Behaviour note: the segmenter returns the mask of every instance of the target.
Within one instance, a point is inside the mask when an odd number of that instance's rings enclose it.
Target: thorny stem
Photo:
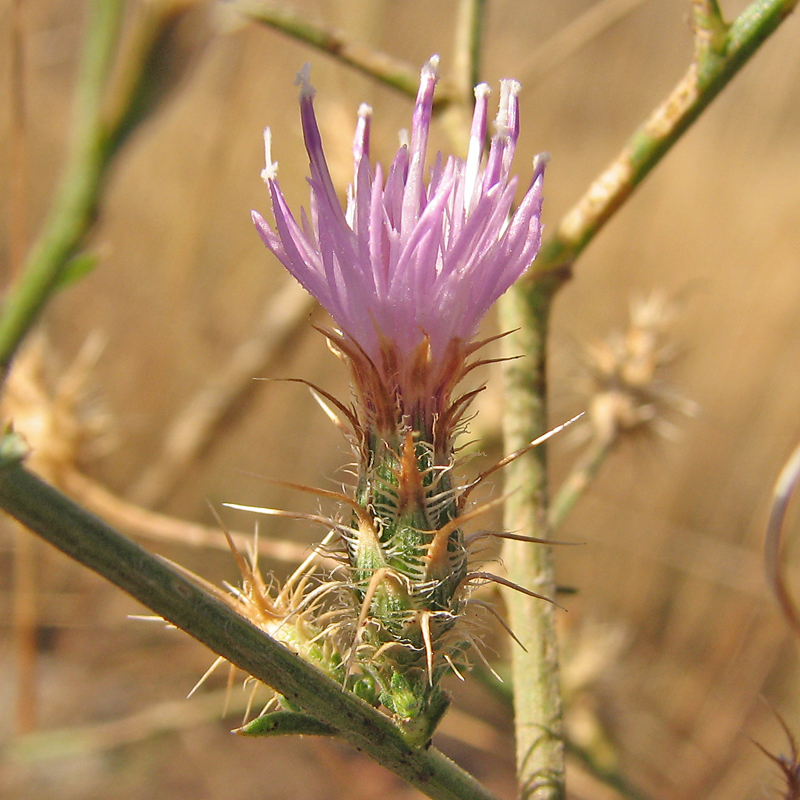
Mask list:
[[[64,176],[53,208],[43,231],[30,252],[22,275],[5,299],[0,318],[0,372],[4,377],[16,349],[56,287],[65,264],[75,252],[93,219],[108,153],[101,111],[103,95],[115,50],[124,7],[122,0],[95,0],[90,9],[84,53],[76,96],[73,141]]]
[[[99,573],[171,623],[179,627],[240,668],[269,685],[316,718],[339,730],[341,737],[434,800],[492,800],[492,795],[468,774],[434,748],[414,748],[408,744],[390,720],[314,668],[162,561],[121,535],[25,469],[19,462],[21,451],[12,434],[0,444],[0,506],[72,558]]]
[[[284,5],[264,0],[240,0],[233,7],[244,16],[268,26],[317,49],[368,76],[412,98],[416,97],[419,80],[419,69],[351,39],[343,32],[312,23],[302,14]],[[436,105],[442,107],[459,100],[456,91],[442,80],[437,87]]]
[[[557,273],[562,281],[568,278],[575,260],[594,237],[633,192],[638,185],[779,25],[794,9],[799,0],[754,0],[730,26],[724,26],[715,0],[696,0],[694,10],[696,37],[695,58],[686,73],[662,104],[658,106],[628,141],[622,150],[573,208],[560,220],[553,235],[543,245],[534,267],[522,280],[529,288],[542,273]]]

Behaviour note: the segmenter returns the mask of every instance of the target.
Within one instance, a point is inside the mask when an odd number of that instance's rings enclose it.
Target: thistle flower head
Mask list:
[[[535,160],[532,181],[517,210],[510,216],[518,180],[509,174],[519,133],[519,83],[503,80],[495,131],[484,163],[489,88],[484,83],[475,88],[476,101],[467,159],[437,156],[425,181],[425,166],[435,87],[438,77],[438,57],[433,57],[422,69],[409,142],[401,145],[388,171],[369,163],[371,108],[360,106],[353,147],[354,175],[345,210],[341,207],[326,162],[313,105],[314,90],[309,83],[307,69],[299,74],[302,129],[310,163],[310,220],[303,211],[299,224],[288,207],[277,180],[277,165],[272,162],[269,128],[265,133],[266,165],[262,175],[270,190],[275,224],[274,229],[255,211],[252,217],[265,244],[330,314],[341,332],[333,342],[352,364],[358,390],[381,412],[387,402],[394,407],[387,416],[402,418],[433,397],[435,408],[422,408],[423,418],[444,411],[469,349],[467,345],[488,309],[532,263],[540,245],[543,158]]]
[[[371,108],[360,107],[353,148],[354,174],[345,209],[340,205],[323,152],[307,70],[299,73],[302,130],[310,162],[311,211],[295,220],[279,187],[269,131],[265,131],[266,165],[262,175],[271,193],[274,227],[253,211],[254,222],[267,247],[330,314],[339,330],[325,333],[336,352],[351,366],[356,400],[350,408],[318,389],[348,420],[357,438],[354,493],[337,498],[352,514],[349,522],[330,524],[338,536],[342,566],[336,578],[297,596],[315,634],[295,637],[319,647],[324,643],[340,658],[306,653],[332,672],[387,709],[397,719],[409,742],[426,743],[448,703],[439,679],[467,667],[468,652],[481,655],[477,636],[483,604],[471,595],[477,584],[507,580],[475,568],[473,543],[491,532],[466,536],[462,527],[497,503],[467,508],[468,494],[491,470],[467,486],[458,484],[454,443],[465,410],[478,390],[453,398],[454,387],[471,367],[470,356],[482,345],[471,341],[488,309],[531,264],[539,248],[544,158],[535,160],[532,180],[517,209],[511,213],[518,181],[509,174],[519,134],[519,83],[502,81],[496,131],[485,154],[489,87],[478,85],[467,158],[437,156],[426,174],[427,149],[439,60],[433,57],[423,68],[408,142],[401,145],[388,171],[369,163]]]

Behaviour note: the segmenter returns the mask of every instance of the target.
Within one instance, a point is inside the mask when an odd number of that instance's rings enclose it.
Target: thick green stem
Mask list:
[[[515,591],[506,591],[510,625],[526,649],[513,648],[513,675],[518,783],[522,800],[562,800],[564,796],[564,749],[562,730],[557,638],[555,628],[555,606]],[[505,362],[506,406],[504,433],[507,452],[515,451],[542,434],[547,428],[546,371],[547,326],[555,282],[539,281],[533,286],[509,291],[501,301],[502,326],[515,331],[504,339],[504,354],[510,356],[524,354],[524,358]],[[540,447],[529,452],[506,467],[506,484],[512,493],[506,505],[505,529],[540,538],[548,536],[546,448]],[[551,548],[544,546],[507,540],[503,548],[503,558],[512,581],[547,597],[555,597],[555,579]]]
[[[582,198],[559,222],[554,233],[543,245],[534,267],[522,281],[531,287],[539,274],[554,273],[566,280],[576,258],[633,192],[638,185],[779,25],[794,9],[799,0],[754,0],[730,26],[723,26],[716,2],[703,0],[695,3],[696,46],[695,59],[684,76],[668,96],[633,135],[613,161],[591,185]]]
[[[164,562],[121,535],[19,465],[13,435],[0,445],[0,507],[71,557],[102,575],[170,622],[179,627],[240,668],[269,685],[311,715],[338,731],[341,737],[432,798],[443,800],[492,800],[492,795],[468,774],[436,750],[411,747],[390,720],[311,666]]]
[[[62,271],[68,260],[75,252],[93,220],[108,153],[107,140],[101,114],[103,95],[117,41],[124,5],[123,0],[96,0],[91,7],[84,52],[75,103],[75,119],[72,148],[68,157],[65,174],[51,213],[47,220],[42,234],[35,243],[28,257],[21,277],[5,299],[0,317],[0,372],[5,373],[17,347],[58,284]]]

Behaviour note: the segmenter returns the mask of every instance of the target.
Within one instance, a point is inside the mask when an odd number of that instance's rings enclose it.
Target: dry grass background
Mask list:
[[[681,311],[674,338],[682,356],[670,367],[669,382],[702,409],[674,441],[640,438],[623,444],[565,526],[563,537],[588,544],[558,551],[559,581],[579,589],[562,619],[573,736],[592,745],[654,799],[753,800],[775,796],[777,773],[748,737],[777,753],[788,749],[779,725],[761,698],[767,698],[800,733],[797,650],[765,587],[760,549],[771,487],[800,430],[800,20],[791,18],[675,149],[585,254],[554,309],[551,368],[551,416],[557,422],[584,406],[576,377],[582,343],[624,327],[630,297],[658,288],[679,299]],[[310,59],[326,147],[340,185],[346,184],[354,111],[362,100],[375,107],[374,157],[387,161],[412,104],[329,59],[262,27],[214,28],[208,8],[200,5],[181,34],[197,62],[154,117],[135,134],[115,166],[93,241],[103,255],[98,269],[51,304],[44,321],[52,363],[69,365],[91,332],[101,331],[107,343],[92,376],[93,395],[112,419],[113,447],[84,468],[120,496],[142,495],[141,477],[157,462],[166,432],[188,401],[223,370],[238,344],[254,336],[265,307],[289,281],[251,229],[249,209],[269,210],[261,179],[263,126],[270,124],[283,187],[293,207],[308,201],[293,72]],[[12,613],[14,530],[5,522],[0,537],[0,700],[1,792],[7,798],[396,798],[417,796],[377,767],[337,745],[313,740],[242,741],[227,733],[235,720],[220,721],[218,697],[181,700],[210,662],[209,653],[182,634],[126,619],[137,604],[43,545],[35,544],[39,623],[34,700],[23,717],[41,732],[72,728],[64,737],[14,739],[15,687]],[[529,153],[551,152],[544,217],[553,225],[683,72],[692,53],[687,1],[642,0],[571,53],[575,33],[564,37],[547,71],[535,55],[599,0],[494,0],[489,6],[484,77],[491,83],[510,75],[524,82],[518,168],[524,174]],[[253,474],[327,486],[339,479],[346,456],[342,441],[301,386],[255,381],[158,508],[168,514],[213,525],[205,499],[313,510],[313,502],[269,485]],[[30,0],[24,4],[30,230],[37,230],[59,174],[81,35],[83,2]],[[455,2],[305,0],[308,14],[417,65],[437,51],[448,69]],[[504,797],[514,796],[510,715],[496,697],[473,681],[457,689],[458,709],[444,725],[438,743]],[[301,325],[261,376],[308,378],[346,397],[345,375],[301,313]],[[148,543],[212,580],[235,580],[233,560],[216,550]],[[10,175],[8,2],[0,9],[0,174]],[[499,393],[492,390],[474,427],[489,456],[499,448]],[[573,797],[617,797],[573,764],[570,787]],[[312,542],[320,531],[283,523],[262,525],[262,535]],[[565,436],[553,446],[553,481],[564,475],[578,451]],[[2,262],[8,263],[10,199],[0,195]],[[229,524],[246,531],[252,520],[230,514]],[[722,3],[729,18],[746,4]],[[224,686],[223,675],[209,681],[209,691]],[[451,147],[440,129],[434,145]]]

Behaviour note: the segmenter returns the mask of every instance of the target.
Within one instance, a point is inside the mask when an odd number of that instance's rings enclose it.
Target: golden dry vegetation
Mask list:
[[[562,619],[568,730],[608,768],[618,768],[645,796],[665,800],[756,800],[777,795],[778,773],[750,737],[775,754],[789,749],[767,699],[800,735],[797,647],[766,586],[761,548],[772,486],[800,431],[800,22],[790,18],[586,251],[555,307],[551,353],[551,420],[558,423],[587,405],[580,365],[585,344],[625,328],[630,298],[661,290],[678,305],[666,381],[700,410],[694,418],[672,415],[676,437],[634,436],[614,452],[563,528],[562,538],[587,544],[558,550],[559,583],[577,588]],[[92,482],[72,480],[71,489],[99,509],[121,497],[175,518],[214,526],[206,500],[316,511],[314,500],[268,484],[259,475],[333,488],[348,458],[343,442],[302,385],[249,378],[303,377],[347,398],[346,376],[309,322],[323,320],[265,250],[249,222],[250,209],[269,210],[269,198],[261,179],[263,126],[270,124],[283,187],[294,209],[308,200],[293,73],[310,59],[328,157],[342,190],[347,183],[354,112],[362,100],[375,107],[373,156],[386,162],[410,116],[411,101],[263,26],[221,20],[200,2],[182,21],[173,44],[182,78],[127,144],[114,166],[91,244],[101,256],[97,269],[57,297],[44,316],[36,357],[52,391],[92,335],[104,340],[79,407],[94,446],[80,449],[81,470]],[[356,754],[321,739],[241,740],[228,733],[241,716],[221,720],[223,669],[188,702],[182,699],[211,662],[211,654],[179,632],[126,618],[144,611],[131,600],[4,520],[0,538],[0,790],[6,798],[227,798],[402,798],[417,794]],[[527,175],[530,155],[550,151],[544,218],[552,227],[678,79],[692,56],[687,1],[497,0],[489,3],[483,72],[488,83],[514,76],[524,84],[518,171]],[[20,237],[31,237],[43,220],[64,157],[84,4],[70,0],[23,1],[26,190],[0,195],[0,259],[7,273]],[[447,72],[456,2],[307,0],[296,5],[311,16],[416,66],[437,51]],[[510,713],[491,691],[470,679],[436,742],[504,798],[514,795]],[[171,468],[165,451],[172,429],[211,385],[237,394],[205,447],[188,464]],[[192,531],[139,519],[140,542],[216,582],[236,579],[234,560],[221,550],[181,543]],[[12,2],[0,7],[0,171],[9,181],[21,153],[10,125]],[[472,430],[488,457],[499,454],[500,378],[494,374]],[[34,585],[35,639],[20,681],[16,671],[24,641],[12,615]],[[260,536],[307,545],[321,534],[305,524],[267,521]],[[575,760],[569,770],[574,798],[617,798]],[[574,436],[564,435],[552,447],[555,486],[581,451]],[[228,511],[225,521],[239,532],[252,530],[252,518]],[[581,26],[590,10],[605,16],[593,31]],[[436,147],[453,147],[440,125]],[[722,3],[729,18],[745,4]],[[281,575],[288,563],[265,560]],[[247,702],[237,683],[233,704]],[[796,514],[786,535],[798,535]],[[113,514],[134,513],[117,503]]]

